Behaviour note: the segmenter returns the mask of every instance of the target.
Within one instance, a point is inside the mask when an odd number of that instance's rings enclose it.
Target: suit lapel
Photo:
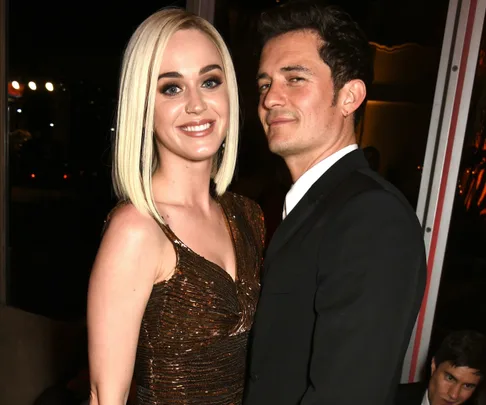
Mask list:
[[[267,249],[265,260],[268,264],[282,246],[283,247],[288,240],[294,233],[305,219],[311,212],[312,203],[310,204],[307,194],[303,196],[303,197],[286,218],[281,223],[276,230]]]
[[[368,167],[368,164],[361,150],[356,150],[346,155],[337,162],[318,179],[289,214],[282,222],[275,232],[268,247],[265,259],[265,269],[268,269],[271,263],[278,253],[313,212],[318,207],[318,203],[323,199],[343,181],[352,171]]]
[[[273,317],[274,307],[266,305],[265,280],[271,275],[273,271],[277,271],[276,275],[278,278],[278,271],[285,271],[285,268],[278,269],[272,263],[285,246],[308,219],[312,218],[312,214],[321,208],[320,202],[330,194],[353,171],[369,167],[361,149],[350,153],[337,162],[317,180],[277,229],[273,236],[266,255],[264,265],[264,272],[262,276],[262,293],[255,319],[253,330],[254,335],[253,339],[252,358],[251,365],[252,369],[261,365],[265,356],[267,344],[271,342],[267,339]]]

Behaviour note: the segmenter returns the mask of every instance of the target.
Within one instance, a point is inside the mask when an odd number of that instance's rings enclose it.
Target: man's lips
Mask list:
[[[296,121],[295,120],[294,118],[286,117],[279,117],[269,120],[267,120],[267,125],[270,126],[275,126],[284,124],[292,122]]]

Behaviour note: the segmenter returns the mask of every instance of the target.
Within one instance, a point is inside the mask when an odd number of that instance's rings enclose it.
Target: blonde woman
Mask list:
[[[92,271],[88,299],[88,315],[91,405],[121,405],[126,403],[135,370],[136,404],[241,404],[242,397],[247,340],[257,302],[264,230],[261,211],[257,205],[246,198],[226,192],[234,172],[238,139],[238,98],[234,68],[226,46],[217,31],[205,20],[180,9],[166,9],[153,14],[140,25],[131,38],[125,53],[121,77],[114,159],[113,180],[121,203],[110,216]]]

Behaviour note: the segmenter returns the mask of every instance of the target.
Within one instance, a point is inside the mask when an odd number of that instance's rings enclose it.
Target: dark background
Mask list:
[[[10,169],[9,222],[9,304],[36,313],[63,320],[83,319],[85,313],[87,282],[106,216],[116,202],[111,188],[110,146],[116,106],[117,86],[123,50],[135,28],[154,11],[169,5],[185,7],[185,1],[168,2],[148,0],[123,4],[115,1],[47,2],[26,0],[10,2],[8,6],[8,79],[26,83],[31,79],[39,85],[36,91],[25,90],[21,98],[9,98],[9,165]],[[216,2],[215,24],[227,42],[234,58],[240,87],[243,122],[238,169],[232,189],[256,200],[264,209],[270,234],[279,221],[283,198],[290,185],[287,171],[281,160],[270,154],[256,114],[257,94],[254,79],[258,62],[258,39],[255,32],[256,18],[261,11],[279,4],[275,1],[260,1],[256,7],[247,1],[223,0]],[[472,327],[484,330],[485,308],[484,292],[486,268],[484,248],[485,236],[484,215],[464,209],[464,200],[458,192],[451,225],[451,232],[440,293],[434,333],[438,336],[453,328]],[[342,6],[362,25],[371,42],[388,46],[415,43],[440,53],[448,5],[446,0],[340,0],[326,2]],[[431,78],[417,102],[432,107],[435,78]],[[470,153],[470,136],[466,135],[466,145],[462,168],[472,167],[478,159],[477,154]],[[375,85],[369,91],[371,98],[379,99],[382,90]],[[471,123],[484,111],[473,103]],[[475,89],[476,101],[480,100],[483,86],[478,78]],[[43,86],[47,80],[55,85],[55,92],[47,92]],[[415,147],[424,149],[425,138]],[[395,91],[394,97],[399,99],[402,93]]]

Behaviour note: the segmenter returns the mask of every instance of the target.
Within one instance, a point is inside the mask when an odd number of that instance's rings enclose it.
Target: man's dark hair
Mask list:
[[[465,330],[461,331],[455,331],[446,336],[434,356],[434,360],[437,368],[442,362],[449,362],[455,367],[466,367],[479,370],[481,376],[484,376],[486,369],[486,337],[482,334],[476,331],[470,330]]]
[[[318,51],[322,60],[329,66],[334,87],[334,93],[335,100],[340,89],[350,80],[361,79],[369,89],[373,78],[373,54],[370,46],[363,32],[355,21],[345,12],[336,6],[325,6],[317,4],[312,4],[302,1],[291,1],[281,6],[273,8],[261,14],[259,25],[259,32],[261,36],[263,45],[272,38],[289,32],[301,30],[309,30],[315,32],[323,42]],[[355,111],[355,125],[359,122],[364,112],[365,102]]]

